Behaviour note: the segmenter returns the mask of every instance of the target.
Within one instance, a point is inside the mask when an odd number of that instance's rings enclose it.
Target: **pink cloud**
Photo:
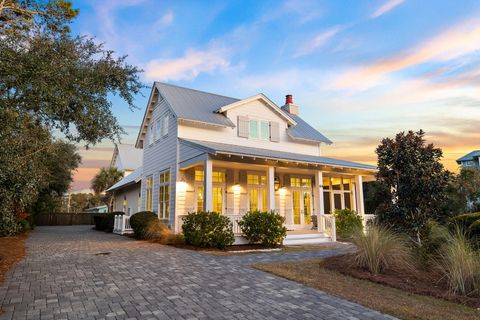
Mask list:
[[[371,16],[370,16],[372,19],[377,18],[389,12],[404,2],[404,0],[389,0],[381,6],[374,12],[373,12]]]

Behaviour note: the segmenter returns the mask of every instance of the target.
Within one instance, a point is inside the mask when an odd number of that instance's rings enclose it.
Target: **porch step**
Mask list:
[[[284,245],[293,245],[314,244],[319,244],[329,242],[331,242],[331,238],[320,233],[302,233],[300,234],[288,234],[283,242]]]

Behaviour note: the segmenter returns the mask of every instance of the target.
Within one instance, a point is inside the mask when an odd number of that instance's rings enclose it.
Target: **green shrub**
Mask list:
[[[182,230],[186,243],[194,246],[203,247],[225,248],[225,247],[234,243],[235,239],[232,228],[232,224],[229,218],[218,213],[214,212],[198,212],[194,213],[189,213],[183,220]]]
[[[437,261],[438,265],[437,266],[447,280],[450,290],[454,293],[460,293],[466,295],[473,293],[478,293],[480,290],[480,253],[474,250],[466,237],[464,232],[458,225],[455,230],[448,240],[444,244],[439,252],[439,258]]]
[[[335,220],[337,236],[339,238],[346,239],[350,238],[357,233],[363,229],[363,225],[362,218],[354,211],[350,209],[345,209],[341,210],[337,209],[334,214],[335,216]]]
[[[145,239],[147,236],[146,232],[149,225],[152,221],[158,220],[158,216],[154,213],[149,211],[144,211],[136,213],[130,217],[130,224],[134,232],[135,237],[138,239]]]
[[[468,230],[471,235],[478,237],[476,238],[480,237],[480,219],[474,222],[470,225]]]
[[[108,213],[100,214],[94,216],[95,229],[100,231],[111,232],[113,231],[114,225],[114,220],[116,215],[124,215],[124,212],[112,212]]]
[[[415,253],[419,263],[419,266],[425,269],[430,266],[431,262],[433,262],[438,255],[441,248],[450,237],[450,234],[448,228],[444,226],[433,220],[429,220],[424,227],[421,232],[421,236],[422,242],[414,244]]]
[[[453,222],[453,225],[457,225],[461,227],[465,230],[467,230],[470,226],[472,224],[478,220],[480,220],[480,212],[475,212],[477,213],[472,213],[462,214],[454,217],[450,220]]]
[[[410,250],[407,244],[407,240],[402,236],[385,227],[373,225],[364,232],[359,232],[353,236],[352,241],[357,247],[357,251],[354,257],[354,263],[359,267],[367,270],[373,274],[377,274],[387,269],[409,269],[413,268],[412,257]]]
[[[24,219],[18,219],[18,221],[21,226],[21,232],[26,232],[32,230],[32,227],[29,221],[30,220]]]
[[[245,214],[239,222],[238,222],[245,238],[251,243],[256,244],[260,244],[264,246],[269,247],[279,244],[282,244],[288,230],[283,226],[284,218],[274,211],[267,212],[267,211],[262,212],[258,211],[253,211]]]

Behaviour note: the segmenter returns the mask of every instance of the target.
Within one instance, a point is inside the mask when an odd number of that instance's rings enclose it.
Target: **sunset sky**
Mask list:
[[[143,68],[142,79],[148,87],[156,80],[243,99],[261,91],[279,105],[283,104],[285,94],[293,94],[294,101],[300,106],[300,115],[335,143],[331,146],[323,147],[323,155],[373,164],[377,162],[374,150],[382,137],[392,136],[399,131],[424,129],[430,142],[443,149],[445,167],[457,170],[456,159],[472,150],[480,148],[480,1],[423,0],[335,1],[219,1],[91,0],[73,2],[81,11],[73,26],[75,34],[92,36],[120,55],[128,55],[127,62]],[[76,174],[72,190],[88,188],[91,178],[100,167],[109,165],[113,150],[112,142],[106,141],[88,150],[80,149],[84,161]],[[134,143],[146,104],[149,89],[144,89],[144,95],[136,98],[138,110],[130,111],[124,101],[112,96],[115,115],[128,133],[121,142]]]

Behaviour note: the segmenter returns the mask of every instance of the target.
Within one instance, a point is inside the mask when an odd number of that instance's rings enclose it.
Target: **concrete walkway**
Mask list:
[[[0,319],[203,319],[394,319],[377,312],[317,290],[249,267],[251,263],[312,258],[334,253],[313,251],[286,253],[254,254],[235,256],[216,256],[133,240],[116,235],[95,231],[83,226],[38,227],[30,236],[27,242],[28,257],[11,271],[0,291],[0,306],[4,311]]]

